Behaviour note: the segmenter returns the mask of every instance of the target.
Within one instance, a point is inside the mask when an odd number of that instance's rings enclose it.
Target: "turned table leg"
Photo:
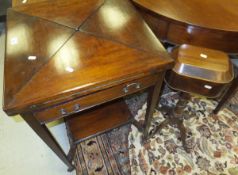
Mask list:
[[[161,113],[165,112],[167,116],[167,118],[156,127],[154,132],[150,135],[153,135],[159,133],[162,129],[163,128],[169,125],[174,126],[172,127],[177,126],[178,130],[179,129],[181,137],[181,141],[184,149],[186,152],[190,152],[189,151],[186,144],[186,129],[183,123],[183,118],[185,114],[185,111],[184,111],[190,98],[189,94],[181,93],[180,98],[175,107],[170,107],[162,106],[160,109]]]
[[[74,167],[70,161],[68,160],[66,155],[58,143],[48,129],[45,125],[41,125],[39,121],[32,115],[34,114],[28,113],[27,114],[23,114],[21,115],[23,118],[28,124],[36,133],[55,153],[68,167],[70,169],[68,169],[69,171],[74,169]]]

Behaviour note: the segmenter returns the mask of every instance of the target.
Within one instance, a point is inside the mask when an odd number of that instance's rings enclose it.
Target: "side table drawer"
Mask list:
[[[53,121],[53,120],[67,116],[84,110],[98,105],[118,98],[121,97],[126,96],[133,93],[149,87],[156,83],[158,79],[158,73],[157,75],[153,75],[142,78],[118,85],[113,87],[90,94],[62,104],[37,112],[34,113],[35,117],[41,122],[43,123]],[[162,78],[161,76],[161,80],[162,82]]]
[[[176,72],[170,71],[165,76],[165,80],[169,86],[173,89],[178,89],[176,90],[182,91],[193,94],[196,94],[204,96],[211,98],[216,98],[220,96],[225,88],[227,87],[228,83],[218,83],[205,80],[198,79],[193,77],[185,76],[178,75]]]

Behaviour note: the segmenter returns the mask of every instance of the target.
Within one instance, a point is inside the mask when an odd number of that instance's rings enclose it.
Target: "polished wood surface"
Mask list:
[[[102,5],[104,1],[102,0],[92,0],[88,1],[80,0],[69,0],[71,1],[59,0],[51,1],[47,0],[49,1],[40,1],[37,3],[33,3],[27,4],[20,6],[15,6],[14,10],[28,15],[40,18],[53,22],[61,24],[61,25],[77,29],[87,18],[90,15]]]
[[[228,87],[228,84],[222,84],[216,83],[209,81],[193,78],[185,76],[180,76],[179,74],[172,72],[168,72],[165,77],[165,79],[170,88],[180,91],[192,94],[200,95],[211,98],[217,98],[221,96],[224,89]]]
[[[41,2],[42,1],[55,1],[53,0],[11,0],[12,2],[12,7],[14,7],[28,4]]]
[[[69,129],[75,128],[78,123],[72,121],[80,121],[79,125],[84,127],[84,129],[73,133],[84,133],[75,139],[94,135],[111,128],[118,126],[124,122],[128,113],[124,110],[116,111],[123,105],[117,105],[104,111],[103,115],[107,113],[111,115],[100,118],[101,104],[124,97],[128,95],[149,88],[149,95],[147,108],[146,121],[144,125],[134,122],[145,135],[148,131],[155,106],[160,94],[160,89],[166,70],[172,68],[174,62],[138,13],[130,1],[112,0],[94,0],[90,1],[74,0],[37,1],[32,0],[24,4],[19,4],[9,10],[7,22],[6,52],[4,72],[4,102],[3,109],[9,115],[21,114],[25,120],[41,138],[57,155],[68,166],[69,170],[73,169],[72,159],[76,144],[72,144],[67,157],[44,123],[61,118],[66,119],[76,114],[79,118],[72,120]],[[80,113],[86,118],[82,121]],[[121,117],[122,111],[125,116]]]
[[[238,31],[238,23],[234,21],[238,18],[238,1],[234,0],[222,1],[224,0],[208,0],[204,1],[196,0],[179,0],[175,1],[157,0],[133,0],[137,3],[144,7],[165,17],[178,21],[197,26],[213,29],[228,31]]]
[[[238,42],[238,20],[237,22],[238,14],[238,2],[235,0],[230,0],[226,2],[219,0],[198,1],[198,0],[189,1],[189,0],[182,1],[146,0],[132,0],[139,8],[144,18],[155,33],[160,39],[176,44],[182,44],[186,43],[225,51],[231,53],[238,53],[238,47],[236,43]]]
[[[230,61],[229,56],[225,53],[221,51],[215,50],[183,44],[179,47],[175,48],[171,54],[174,59],[175,57],[175,66],[173,67],[173,71],[181,75],[187,76],[192,78],[197,77],[195,78],[200,79],[217,83],[230,83],[233,79],[234,75],[232,62]]]
[[[151,34],[151,30],[139,14],[135,10],[132,4],[128,1],[120,1],[120,8],[114,5],[118,0],[112,0],[108,1],[105,1],[104,5],[98,10],[98,12],[91,16],[84,24],[80,29],[82,31],[97,36],[109,39],[110,40],[119,42],[130,47],[148,51],[161,54],[161,57],[165,53],[162,49],[161,43],[159,41],[155,36]]]
[[[63,117],[72,114],[76,113],[110,101],[118,98],[123,97],[128,95],[142,90],[151,86],[155,84],[158,78],[157,74],[152,76],[149,76],[131,81],[103,90],[84,96],[59,105],[39,111],[35,112],[35,117],[42,123],[46,123]]]
[[[112,102],[108,104],[105,104],[93,110],[86,111],[82,113],[74,115],[66,121],[74,142],[76,143],[83,140],[87,139],[90,137],[97,135],[115,128],[126,123],[127,123],[132,120],[132,116],[127,106],[123,100],[119,100],[119,101]]]
[[[75,31],[71,29],[48,21],[47,21],[16,12],[13,10],[9,10],[8,13],[7,30],[6,53],[4,75],[5,73],[5,81],[4,85],[5,87],[4,102],[6,106],[15,100],[16,95],[31,79],[50,59],[65,43]]]
[[[215,50],[208,49],[185,44],[174,49],[171,54],[175,61],[175,65],[173,69],[167,74],[165,79],[168,84],[173,88],[184,92],[193,93],[210,97],[215,97],[220,96],[223,91],[225,87],[231,83],[234,77],[233,66],[227,54],[223,52]]]
[[[70,3],[61,0],[53,1],[61,6],[57,10],[50,6],[51,2],[40,2],[17,7],[10,10],[7,25],[7,43],[5,67],[5,91],[4,110],[12,115],[27,110],[38,110],[37,106],[45,105],[46,101],[51,105],[94,92],[101,89],[130,80],[151,74],[151,72],[162,71],[172,66],[172,61],[162,46],[156,39],[146,24],[141,18],[137,17],[134,7],[128,4],[128,10],[124,11],[125,1],[105,1],[105,6],[107,9],[103,17],[111,26],[110,31],[107,24],[100,26],[99,34],[95,35],[91,30],[87,31],[87,25],[90,25],[90,20],[97,21],[96,16],[102,13],[100,8],[95,12],[90,15],[88,8],[83,12],[86,6],[93,6],[90,9],[98,8],[98,2],[93,5],[91,1],[82,3],[83,9],[80,4],[76,5],[74,0]],[[67,9],[70,11],[69,20],[71,15],[78,16],[87,14],[91,16],[85,21],[83,26],[77,30],[73,30],[76,26],[80,26],[83,18],[78,18],[77,24],[71,29],[59,24],[55,20],[59,16],[60,24],[68,25],[68,19],[62,17],[67,13]],[[10,34],[16,30],[16,22],[22,18],[22,31],[18,29],[19,37]],[[116,21],[112,21],[113,13],[116,13],[121,18],[121,22],[120,26],[115,26]],[[152,45],[156,45],[150,50],[142,50],[143,42]],[[40,16],[37,12],[52,16],[44,16],[44,18],[39,18],[28,16],[28,14]],[[138,24],[139,28],[135,31],[131,24],[128,23]],[[30,20],[40,20],[41,24],[34,22],[27,22]],[[19,13],[20,19],[11,13]],[[51,29],[58,30],[62,29],[58,34]],[[69,10],[72,5],[73,13]],[[15,45],[16,38],[20,39]],[[8,72],[16,70],[14,74]],[[27,64],[30,70],[27,73],[27,68]],[[37,5],[37,10],[32,10]],[[26,26],[32,23],[32,26],[26,27]],[[126,19],[130,16],[130,21]],[[114,40],[108,39],[109,36]],[[16,50],[21,47],[24,49]],[[79,14],[75,14],[79,10]],[[100,34],[103,30],[103,35]],[[124,31],[122,36],[121,31]],[[63,10],[67,7],[66,11]]]

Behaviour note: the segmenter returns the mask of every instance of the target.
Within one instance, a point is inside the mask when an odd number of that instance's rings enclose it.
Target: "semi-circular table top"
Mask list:
[[[221,0],[208,0],[204,1],[196,0],[175,0],[177,1],[169,0],[133,0],[133,1],[140,11],[142,15],[149,25],[153,31],[159,39],[176,45],[187,44],[209,48],[224,51],[231,54],[238,54],[238,1],[234,0],[223,1]]]
[[[171,19],[181,22],[193,25],[211,29],[215,29],[219,30],[228,31],[238,32],[238,0],[226,0],[228,1],[220,0],[208,0],[204,1],[198,0],[144,0],[133,0],[138,4],[158,14]]]

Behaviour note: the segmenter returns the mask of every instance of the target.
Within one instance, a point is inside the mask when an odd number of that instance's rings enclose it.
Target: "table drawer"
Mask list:
[[[165,77],[165,79],[167,83],[173,89],[199,95],[205,96],[211,98],[215,98],[220,96],[225,88],[226,88],[228,84],[217,83],[209,81],[198,79],[191,77],[178,75],[178,74],[172,71],[168,73],[167,73]]]
[[[62,104],[37,112],[34,113],[35,117],[41,122],[43,123],[52,121],[58,118],[60,118],[79,112],[97,105],[113,100],[117,98],[125,96],[141,90],[151,86],[158,80],[158,75],[152,75],[139,79],[135,80],[115,86],[113,87],[90,94]],[[162,82],[162,78],[161,76],[161,80]]]

